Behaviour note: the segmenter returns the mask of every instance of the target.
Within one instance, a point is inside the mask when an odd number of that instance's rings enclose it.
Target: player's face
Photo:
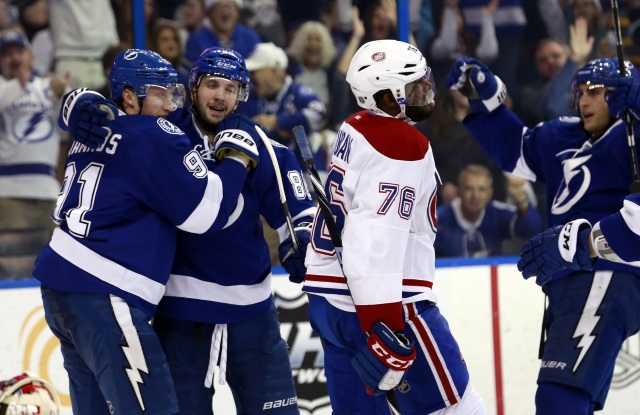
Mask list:
[[[142,107],[141,114],[161,117],[165,117],[177,108],[176,97],[175,99],[174,88],[170,87],[153,86],[149,86],[146,91],[146,95],[144,99],[144,104]]]
[[[434,100],[435,90],[433,83],[433,78],[430,71],[428,74],[421,78],[406,85],[405,88],[405,114],[413,121],[417,122],[425,120],[430,117],[433,108],[435,104]]]
[[[603,85],[591,85],[587,83],[583,83],[578,86],[579,90],[579,96],[578,105],[585,130],[597,137],[603,134],[610,125],[611,119],[608,106],[605,99],[606,89]]]
[[[192,96],[196,112],[201,121],[209,125],[204,127],[209,130],[214,130],[217,125],[228,115],[236,109],[241,86],[240,82],[214,76],[203,76],[197,89]]]
[[[493,191],[491,178],[484,175],[475,175],[468,173],[462,175],[459,186],[458,194],[461,199],[461,205],[463,212],[477,214],[484,209],[492,198]]]

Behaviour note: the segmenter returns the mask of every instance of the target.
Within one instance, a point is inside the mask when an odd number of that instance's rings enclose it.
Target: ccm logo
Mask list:
[[[398,370],[407,370],[413,363],[414,359],[406,360],[408,359],[399,359],[392,355],[379,343],[375,341],[370,347],[373,352],[389,367],[394,368]]]
[[[569,222],[563,229],[563,233],[562,238],[563,236],[563,243],[562,247],[566,250],[569,251],[570,247],[569,246],[569,242],[571,235],[571,231],[573,223]]]

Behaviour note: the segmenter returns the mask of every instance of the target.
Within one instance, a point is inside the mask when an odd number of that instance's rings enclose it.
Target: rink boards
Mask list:
[[[517,271],[512,258],[498,258],[490,260],[438,261],[434,289],[439,299],[438,303],[459,343],[470,370],[472,382],[485,400],[488,415],[528,415],[534,413],[533,404],[536,374],[540,363],[537,357],[539,345],[544,296],[533,281],[524,281]],[[64,370],[58,342],[48,329],[44,318],[37,281],[29,279],[0,282],[0,313],[2,317],[0,343],[0,379],[9,378],[26,370],[30,370],[51,381],[58,391],[64,404],[63,415],[71,415],[66,374]],[[306,318],[306,296],[300,292],[300,286],[293,284],[284,276],[273,278],[273,288],[279,310],[282,337],[289,343],[292,368],[302,414],[326,415],[331,413],[329,400],[326,394],[322,351],[319,339],[312,331]],[[626,342],[617,362],[611,389],[603,414],[640,415],[640,408],[637,397],[640,393],[640,342],[637,335]],[[216,395],[214,405],[218,414],[235,414],[231,395],[227,388],[218,384],[216,379]],[[273,274],[283,273],[282,268],[276,267]]]

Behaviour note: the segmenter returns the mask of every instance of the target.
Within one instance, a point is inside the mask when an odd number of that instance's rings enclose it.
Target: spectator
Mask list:
[[[524,0],[499,0],[494,15],[495,28],[498,41],[498,55],[491,65],[494,70],[506,84],[514,85],[518,71],[520,56],[521,39],[527,22],[522,4]],[[479,36],[481,31],[483,15],[483,9],[496,0],[460,0],[460,7],[463,12],[465,24],[465,30]],[[512,94],[518,97],[519,91],[512,87]]]
[[[180,41],[179,27],[174,21],[163,19],[159,19],[151,32],[151,36],[148,40],[149,48],[170,62],[174,68],[182,68],[181,63],[183,52]],[[183,84],[186,90],[188,85],[189,73],[179,69],[177,69],[179,82]]]
[[[449,203],[458,196],[457,182],[461,171],[467,164],[480,164],[489,168],[492,173],[494,192],[494,198],[498,200],[505,200],[505,178],[502,170],[495,165],[464,127],[462,121],[470,110],[467,98],[459,92],[439,87],[435,101],[439,103],[434,109],[434,115],[423,125],[418,123],[418,129],[423,132],[433,144],[434,157],[442,185],[438,189],[438,204],[444,204]]]
[[[180,31],[181,45],[182,49],[186,51],[186,44],[189,36],[201,29],[203,25],[208,25],[209,22],[205,12],[203,0],[185,0],[183,5],[176,10],[176,20],[180,23],[181,27]]]
[[[542,219],[529,200],[523,186],[512,186],[508,188],[517,203],[517,207],[493,200],[492,176],[488,168],[480,165],[470,164],[461,171],[458,182],[458,198],[437,209],[438,225],[438,232],[435,243],[436,257],[487,257],[501,254],[503,240],[515,237],[530,238],[540,231],[542,226]]]
[[[494,0],[481,8],[481,25],[479,41],[475,41],[469,34],[464,32],[464,18],[462,12],[458,6],[460,0],[446,0],[442,15],[439,35],[433,42],[430,49],[433,60],[432,64],[435,73],[444,73],[444,67],[449,68],[458,57],[469,54],[491,62],[498,56],[498,45],[493,18],[498,2]],[[438,70],[441,65],[443,71]]]
[[[280,13],[278,9],[278,4],[277,0],[243,0],[243,8],[241,16],[241,21],[258,33],[263,42],[271,42],[280,47],[285,47],[287,40],[285,33],[284,26]]]
[[[53,58],[54,54],[53,47],[53,41],[51,37],[51,32],[49,28],[49,6],[47,0],[17,0],[12,3],[17,7],[20,26],[31,43],[35,59],[34,62],[34,68],[40,75],[45,75],[53,71]]]
[[[83,87],[95,89],[101,88],[106,82],[102,68],[102,56],[108,48],[119,43],[115,17],[110,1],[106,0],[58,0],[50,2],[50,25],[55,57],[55,72],[59,77],[69,72],[71,76],[69,83],[73,87]]]
[[[295,33],[287,50],[287,54],[295,60],[298,65],[295,71],[294,82],[308,86],[317,94],[327,108],[330,108],[330,78],[329,69],[336,55],[336,51],[333,45],[330,33],[326,27],[321,23],[314,21],[310,21],[303,24]]]
[[[364,23],[359,16],[359,9],[354,5],[352,15],[352,31],[349,39],[338,59],[332,80],[331,91],[332,108],[331,109],[331,119],[330,123],[331,127],[337,130],[344,120],[357,111],[359,108],[350,89],[349,85],[346,81],[346,75],[351,60],[359,47],[365,34],[365,28]]]
[[[17,13],[17,9],[11,0],[0,0],[0,31],[3,31],[11,29],[15,30],[19,28]]]
[[[32,42],[35,34],[41,30],[46,29],[49,24],[49,6],[47,0],[14,0],[13,3],[17,8],[19,21],[28,39]]]
[[[563,116],[578,116],[577,109],[569,107],[569,93],[572,80],[577,69],[585,64],[592,49],[594,40],[587,32],[587,21],[583,18],[578,18],[570,28],[570,46],[549,38],[542,40],[535,52],[535,61],[539,80],[524,89],[524,94],[516,109],[529,126],[552,118]]]
[[[190,69],[193,63],[198,57],[202,51],[212,46],[219,46],[235,50],[244,57],[249,56],[256,44],[260,43],[260,38],[257,32],[239,23],[240,9],[242,5],[242,0],[205,0],[204,4],[207,15],[210,20],[211,27],[203,27],[199,30],[191,34],[187,41],[187,45],[185,53],[186,60],[185,65]]]
[[[587,60],[591,60],[602,56],[598,56],[598,49],[601,41],[607,37],[607,26],[600,0],[570,0],[569,14],[568,19],[569,23],[573,23],[579,18],[584,18],[587,23],[587,27],[588,35],[594,38],[591,53],[587,56]]]
[[[33,267],[35,256],[46,244],[55,226],[50,216],[53,211],[60,186],[56,174],[61,138],[56,126],[54,110],[66,88],[66,78],[44,78],[33,74],[33,53],[25,35],[11,30],[0,37],[0,118],[0,213],[0,277],[29,275]]]
[[[315,93],[307,86],[294,83],[291,77],[286,72],[288,61],[287,54],[273,43],[260,43],[246,61],[247,68],[250,72],[253,88],[248,101],[239,107],[239,112],[249,116],[266,129],[271,138],[286,145],[294,145],[291,131],[294,126],[302,125],[309,136],[313,132],[322,130],[326,123],[326,110],[324,105]]]

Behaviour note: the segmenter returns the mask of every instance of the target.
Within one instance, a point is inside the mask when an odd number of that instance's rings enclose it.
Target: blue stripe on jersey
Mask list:
[[[28,164],[23,164],[4,166],[0,166],[0,176],[31,174],[39,174],[46,175],[54,177],[56,176],[55,171],[53,167],[49,165],[40,163],[32,163]]]

